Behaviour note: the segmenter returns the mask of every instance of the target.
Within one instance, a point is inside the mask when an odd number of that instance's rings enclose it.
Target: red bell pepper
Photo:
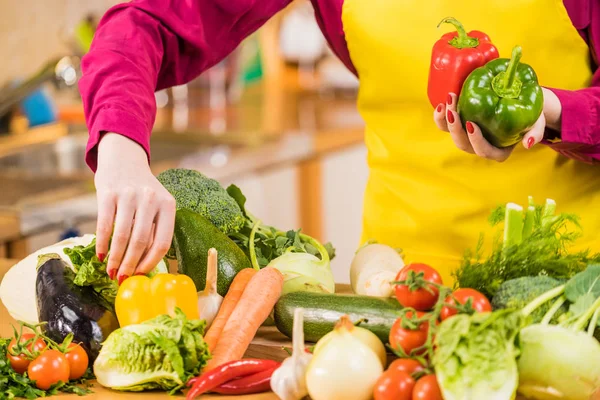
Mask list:
[[[471,31],[467,34],[461,23],[453,18],[445,18],[438,25],[445,23],[453,24],[457,31],[444,34],[433,46],[428,83],[428,97],[433,107],[437,107],[441,103],[445,103],[449,93],[459,94],[466,79],[473,70],[484,65],[488,62],[499,57],[499,52],[485,33],[478,31]]]

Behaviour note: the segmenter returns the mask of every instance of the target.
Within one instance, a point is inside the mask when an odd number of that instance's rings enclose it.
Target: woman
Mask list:
[[[600,231],[600,214],[595,211],[600,201],[600,166],[587,164],[600,157],[600,86],[600,75],[591,59],[594,47],[600,45],[600,0],[442,0],[414,1],[366,0],[312,0],[319,25],[335,53],[360,79],[358,106],[365,121],[370,173],[365,199],[363,236],[403,248],[408,261],[427,262],[441,269],[447,282],[455,259],[475,244],[491,207],[510,201],[525,202],[529,194],[541,201],[548,197],[556,200],[561,211],[577,212],[583,218],[586,233],[580,244],[600,249],[595,235]],[[92,48],[83,63],[84,75],[80,84],[90,135],[86,160],[94,171],[98,197],[97,251],[102,259],[108,251],[108,240],[115,223],[107,272],[121,281],[132,274],[147,272],[164,255],[170,245],[174,220],[174,200],[159,184],[148,167],[149,139],[155,115],[154,90],[187,82],[222,59],[269,18],[288,5],[291,0],[139,0],[111,8],[101,21]],[[503,57],[509,57],[513,45],[522,45],[524,62],[534,67],[545,90],[544,112],[537,124],[514,151],[494,148],[484,140],[475,124],[467,123],[468,133],[463,130],[456,111],[457,94],[450,94],[447,104],[437,105],[433,122],[426,94],[431,47],[444,31],[434,28],[446,16],[454,16],[468,28],[487,32]],[[550,131],[561,139],[559,143],[550,143]]]

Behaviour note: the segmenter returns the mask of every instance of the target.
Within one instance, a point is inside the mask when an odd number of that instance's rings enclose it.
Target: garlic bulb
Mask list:
[[[216,316],[224,298],[217,293],[217,249],[211,248],[208,253],[208,258],[206,280],[205,288],[203,291],[198,293],[198,308],[200,319],[206,320],[206,329],[209,328]]]
[[[307,389],[312,400],[372,400],[374,386],[383,372],[384,368],[378,355],[366,344],[349,331],[353,326],[348,319],[342,319],[335,328],[335,334],[331,336],[326,344],[315,353],[309,365],[306,376]]]
[[[294,312],[293,333],[293,347],[292,356],[286,359],[278,369],[274,371],[271,377],[271,388],[278,397],[283,400],[300,400],[308,394],[306,386],[306,371],[310,362],[312,355],[306,352],[304,346],[303,319],[303,308],[296,308]]]

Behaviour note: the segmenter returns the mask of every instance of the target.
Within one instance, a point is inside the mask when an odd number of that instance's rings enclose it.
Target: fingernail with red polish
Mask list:
[[[450,124],[454,123],[454,117],[451,111],[449,109],[447,112],[447,119]]]
[[[134,274],[136,276],[143,276],[147,275],[143,272],[139,271]]]
[[[435,111],[440,112],[442,111],[442,106],[443,108],[442,104],[440,104],[437,106],[437,110]]]
[[[534,145],[535,139],[533,137],[529,137],[531,138],[528,138],[527,143],[527,148],[529,149]]]
[[[466,121],[466,129],[469,134],[473,134],[474,132],[474,127],[472,123],[468,121],[467,123]]]
[[[110,279],[113,280],[114,280],[116,275],[117,271],[116,269],[110,269],[109,271],[108,269],[108,274]]]
[[[106,254],[102,253],[98,253],[98,255],[97,256],[100,261],[103,262],[106,256]]]
[[[127,279],[130,276],[126,275],[119,275],[118,277],[118,281],[119,287],[123,282],[123,281]]]
[[[449,93],[447,99],[447,104],[450,105],[453,103],[453,99],[451,95]]]

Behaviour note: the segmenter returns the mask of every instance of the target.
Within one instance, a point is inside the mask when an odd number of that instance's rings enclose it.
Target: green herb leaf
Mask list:
[[[247,200],[240,189],[235,185],[231,184],[226,190],[229,195],[234,199],[244,214],[245,215],[247,216],[245,206]]]

